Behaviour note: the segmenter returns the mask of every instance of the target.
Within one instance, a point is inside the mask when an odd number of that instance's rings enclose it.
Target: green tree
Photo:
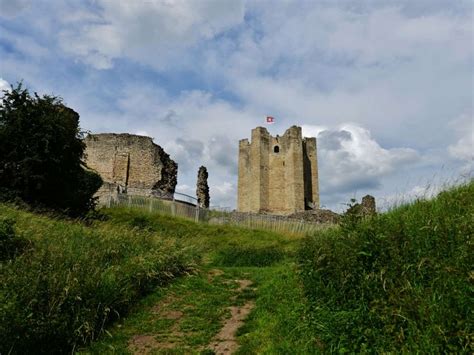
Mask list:
[[[12,199],[19,198],[34,206],[43,206],[75,216],[83,214],[95,206],[93,195],[102,184],[100,176],[88,170],[83,161],[85,145],[83,141],[83,133],[79,126],[79,115],[73,110],[63,105],[61,98],[47,95],[40,97],[36,93],[32,96],[19,82],[16,88],[12,87],[10,91],[5,91],[0,103],[0,195],[2,199]]]

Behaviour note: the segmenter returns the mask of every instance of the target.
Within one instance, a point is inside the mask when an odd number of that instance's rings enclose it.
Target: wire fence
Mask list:
[[[156,197],[152,197],[124,194],[117,194],[113,195],[109,195],[103,207],[109,207],[119,206],[133,208],[138,208],[153,213],[169,216],[174,216],[183,218],[197,222],[218,225],[229,225],[253,229],[268,230],[281,233],[302,234],[310,234],[322,229],[327,228],[328,224],[315,223],[302,220],[292,219],[283,216],[252,214],[254,213],[226,212],[206,209],[190,202],[174,199],[163,199]]]

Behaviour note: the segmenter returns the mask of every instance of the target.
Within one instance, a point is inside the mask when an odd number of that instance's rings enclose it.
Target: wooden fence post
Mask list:
[[[171,208],[171,215],[174,216],[176,215],[176,203],[173,195],[173,198]]]
[[[200,218],[199,213],[199,204],[196,204],[195,215],[195,222],[199,222],[199,216]]]

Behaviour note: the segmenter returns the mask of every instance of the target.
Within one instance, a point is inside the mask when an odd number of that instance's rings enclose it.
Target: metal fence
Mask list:
[[[139,208],[154,213],[164,215],[180,217],[198,222],[202,222],[217,225],[230,225],[253,229],[269,230],[281,233],[302,234],[313,233],[324,228],[328,228],[326,224],[314,223],[302,220],[290,219],[283,216],[263,215],[248,213],[240,213],[208,210],[204,208],[200,208],[198,204],[193,204],[189,202],[176,199],[163,199],[156,197],[151,197],[123,194],[113,194],[106,199],[105,207],[123,206],[133,208]]]

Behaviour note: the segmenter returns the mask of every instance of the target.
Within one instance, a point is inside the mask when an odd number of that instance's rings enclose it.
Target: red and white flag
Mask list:
[[[270,116],[266,116],[266,122],[267,124],[271,124],[275,123],[274,121],[274,117]]]

